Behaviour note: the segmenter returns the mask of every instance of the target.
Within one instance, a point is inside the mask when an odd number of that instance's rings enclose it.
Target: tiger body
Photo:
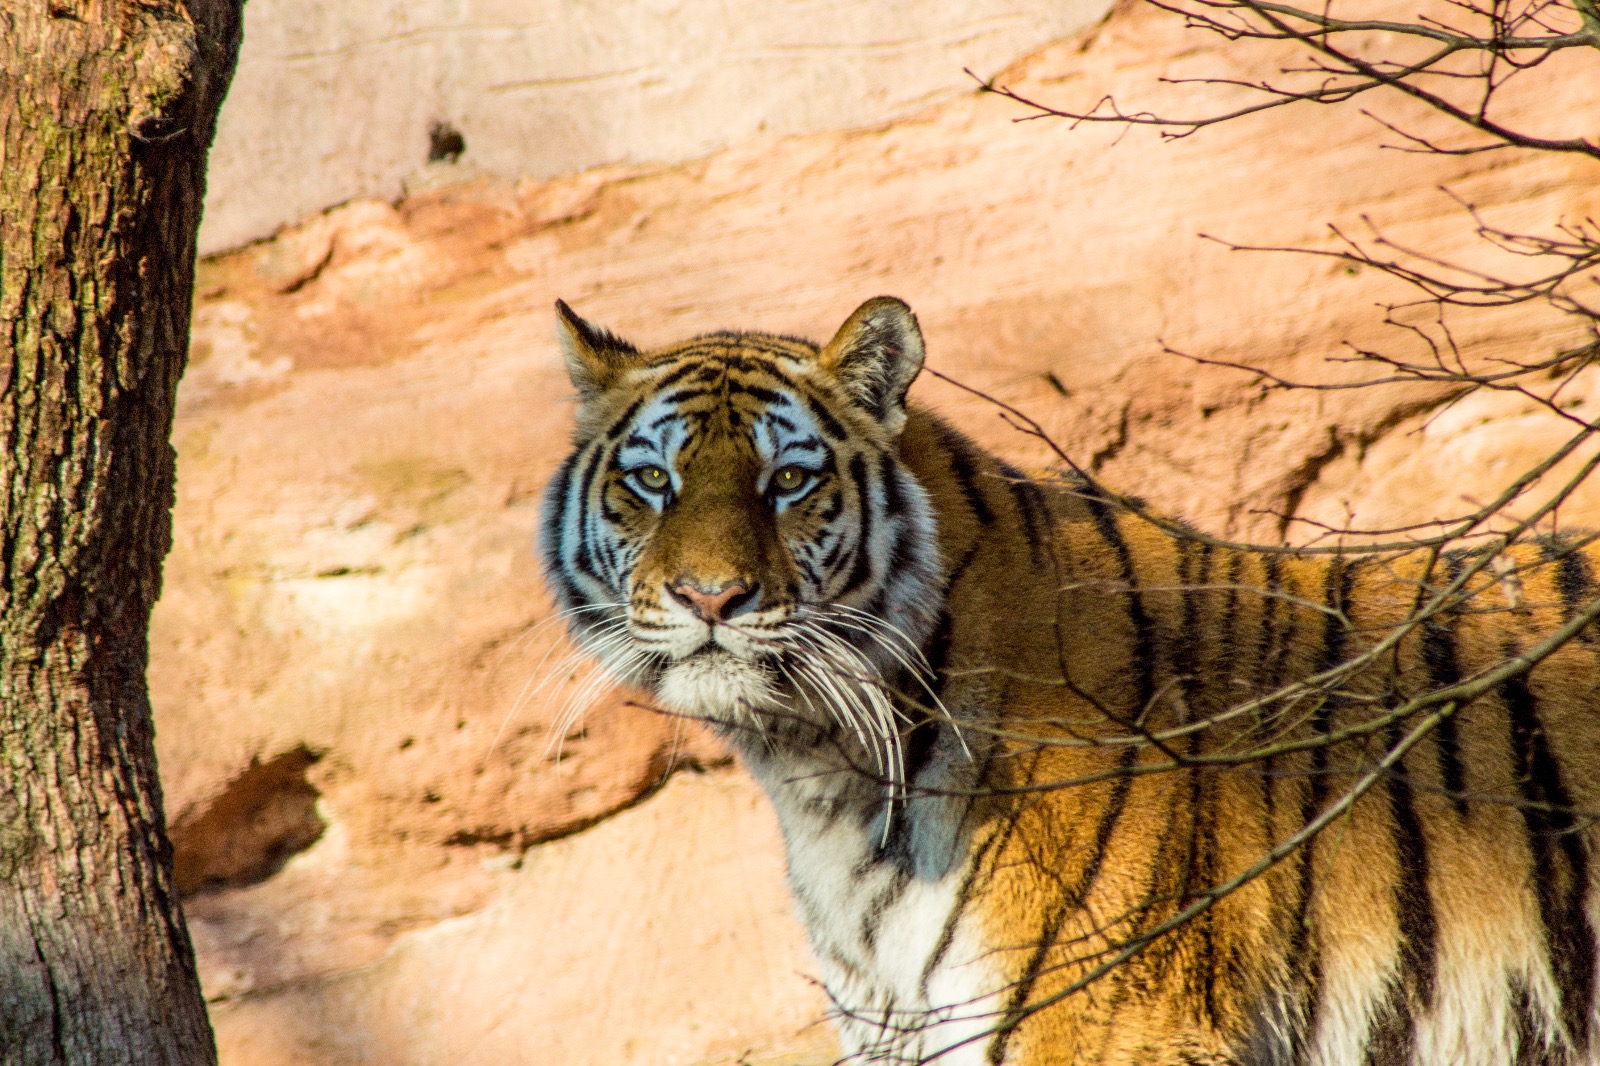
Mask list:
[[[1513,546],[1492,561],[1471,553],[1352,556],[1253,552],[1172,533],[1077,481],[1028,478],[903,398],[922,361],[921,334],[905,305],[882,298],[865,304],[826,347],[764,334],[717,334],[643,353],[562,310],[564,347],[581,399],[576,447],[547,492],[542,537],[546,566],[577,639],[668,710],[709,720],[770,794],[786,840],[790,884],[853,1062],[950,1064],[1159,1063],[1595,1063],[1595,831],[1577,811],[1600,809],[1597,645],[1584,634],[1521,675],[1485,673],[1546,639],[1594,596],[1593,553],[1563,540]],[[1383,652],[1327,690],[1262,700],[1298,679],[1330,672],[1376,646]],[[1387,647],[1379,643],[1429,595],[1460,579],[1460,595]],[[1462,698],[1383,718],[1421,693],[1477,683]],[[1301,847],[1294,837],[1354,788],[1356,796]]]

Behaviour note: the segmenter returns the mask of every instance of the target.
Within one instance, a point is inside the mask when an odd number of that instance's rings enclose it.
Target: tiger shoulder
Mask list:
[[[905,304],[881,297],[861,306],[828,342],[725,331],[650,350],[634,347],[558,304],[561,342],[579,400],[574,447],[545,492],[540,551],[574,638],[669,712],[703,719],[726,738],[770,797],[783,829],[790,883],[850,1060],[863,1063],[1572,1064],[1596,1061],[1594,811],[1600,810],[1596,549],[1581,535],[1461,551],[1432,547],[1370,555],[1257,550],[1220,542],[1146,514],[1081,479],[1028,477],[905,396],[924,363],[923,335]]]

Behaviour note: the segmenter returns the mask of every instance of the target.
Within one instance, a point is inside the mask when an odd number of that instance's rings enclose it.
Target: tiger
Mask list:
[[[848,1062],[954,1066],[1593,1063],[1600,1060],[1596,1012],[1596,827],[1587,813],[1600,808],[1596,551],[1578,534],[1364,553],[1257,547],[1210,538],[1072,471],[1027,475],[906,396],[926,361],[923,333],[905,302],[880,296],[859,307],[826,344],[762,332],[718,332],[643,350],[557,303],[558,338],[577,397],[574,447],[544,490],[540,535],[543,566],[574,641],[663,712],[709,722],[769,796],[783,836],[788,880]]]

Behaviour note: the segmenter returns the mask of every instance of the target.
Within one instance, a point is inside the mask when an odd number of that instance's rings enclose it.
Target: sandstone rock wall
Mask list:
[[[624,3],[506,0],[252,0],[246,8],[245,41],[213,152],[201,248],[210,253],[268,235],[280,226],[355,197],[398,198],[405,186],[461,179],[462,171],[542,178],[610,162],[685,161],[748,138],[876,124],[970,87],[964,66],[986,77],[1023,53],[1087,25],[1105,11],[1105,0],[1028,5],[1009,0],[880,0],[867,4],[841,0],[634,0]]]
[[[687,165],[603,167],[546,181],[479,180],[388,202],[355,201],[203,267],[193,365],[180,394],[177,539],[155,623],[153,678],[161,759],[192,926],[226,1064],[534,1063],[582,1066],[831,1062],[821,1000],[784,895],[775,829],[755,790],[704,736],[632,706],[567,652],[530,555],[538,492],[566,443],[571,404],[551,329],[555,297],[644,344],[732,325],[824,337],[866,296],[898,293],[920,312],[933,368],[1029,410],[1071,454],[1115,484],[1217,532],[1277,538],[1283,513],[1389,522],[1447,514],[1538,454],[1562,427],[1517,395],[1479,397],[1441,414],[1438,397],[1415,389],[1277,393],[1249,375],[1175,359],[1162,346],[1306,377],[1336,377],[1344,341],[1393,343],[1373,307],[1394,293],[1377,278],[1306,258],[1229,252],[1200,231],[1243,243],[1315,243],[1365,214],[1399,242],[1465,255],[1474,241],[1445,184],[1498,219],[1536,228],[1600,211],[1593,163],[1533,156],[1414,157],[1379,150],[1380,131],[1355,111],[1280,112],[1169,144],[1145,133],[1012,122],[1013,106],[969,93],[874,130],[756,138]],[[1138,7],[1033,56],[1006,79],[1038,95],[1119,93],[1198,108],[1223,101],[1157,80],[1220,70],[1247,77],[1275,66],[1186,33],[1172,18]],[[928,376],[914,390],[989,445],[1030,463],[1047,456],[981,400]],[[1546,352],[1575,339],[1568,327],[1529,310],[1461,323],[1461,341],[1485,352]],[[1594,76],[1560,80],[1541,105],[1594,116]],[[1600,501],[1589,491],[1563,512],[1567,522],[1600,522]],[[1584,377],[1570,399],[1594,407],[1596,382]]]

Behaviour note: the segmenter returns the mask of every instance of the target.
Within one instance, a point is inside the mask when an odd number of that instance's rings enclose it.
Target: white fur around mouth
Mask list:
[[[671,710],[727,720],[773,706],[778,697],[771,673],[755,662],[735,654],[708,640],[688,656],[677,659],[667,666],[658,684],[658,696]]]

